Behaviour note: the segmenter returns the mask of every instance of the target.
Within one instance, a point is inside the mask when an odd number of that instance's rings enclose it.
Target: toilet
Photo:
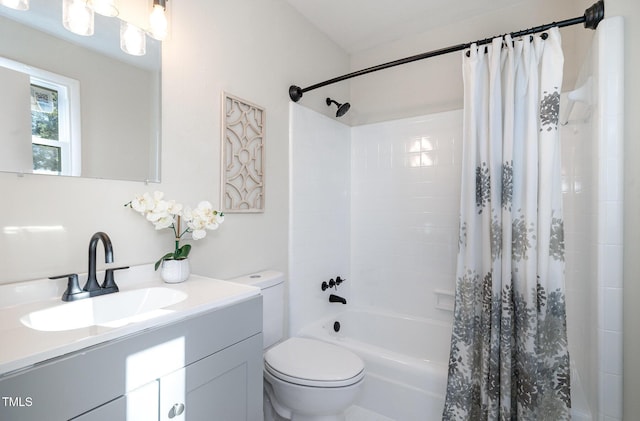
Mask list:
[[[264,394],[264,420],[323,421],[333,421],[344,420],[344,412],[355,400],[362,386],[364,375],[364,363],[360,357],[348,350],[332,344],[313,339],[295,337],[283,340],[284,334],[284,278],[281,272],[269,270],[229,280],[259,287],[263,296]]]

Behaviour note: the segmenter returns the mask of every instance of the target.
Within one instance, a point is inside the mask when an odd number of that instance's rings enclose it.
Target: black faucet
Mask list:
[[[347,302],[345,298],[339,296],[334,294],[330,294],[329,298],[329,302],[338,302],[343,304],[347,304]]]
[[[120,291],[114,280],[114,271],[129,268],[126,266],[106,269],[103,284],[99,285],[96,278],[96,252],[98,241],[102,241],[105,251],[105,263],[113,263],[113,249],[111,241],[107,234],[103,232],[97,232],[91,238],[89,248],[88,279],[82,290],[79,286],[77,274],[70,274],[53,277],[49,279],[58,279],[68,277],[68,283],[67,288],[62,297],[62,301],[73,301],[85,298],[117,292]]]
[[[83,290],[88,292],[92,295],[100,295],[107,292],[96,293],[102,290],[96,279],[96,252],[98,241],[101,240],[104,247],[105,263],[113,263],[113,249],[111,241],[107,234],[103,232],[97,232],[91,237],[89,247],[88,278]]]

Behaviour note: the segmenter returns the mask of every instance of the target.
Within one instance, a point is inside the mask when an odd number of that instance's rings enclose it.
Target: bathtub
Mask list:
[[[300,332],[300,336],[310,337],[343,346],[357,353],[365,362],[366,370],[363,391],[356,405],[397,421],[414,420],[441,420],[446,388],[447,370],[451,332],[451,324],[434,320],[363,310],[347,310],[334,317],[307,326]],[[341,325],[338,332],[334,331],[335,321]]]
[[[364,360],[366,369],[363,391],[356,405],[397,421],[424,421],[441,420],[445,397],[450,340],[452,327],[449,323],[433,320],[369,310],[346,310],[338,315],[307,326],[300,332],[300,336],[310,337],[343,346],[355,352]],[[572,364],[572,420],[577,421],[592,421],[592,416],[577,372]],[[339,330],[335,332],[334,325],[337,321],[340,325]]]

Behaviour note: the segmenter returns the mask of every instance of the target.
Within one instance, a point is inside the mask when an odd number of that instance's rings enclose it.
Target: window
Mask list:
[[[64,124],[60,127],[59,97],[63,99],[64,106],[66,95],[66,88],[48,83],[31,77],[31,124],[33,159],[33,173],[63,174],[69,170],[70,148],[70,140]]]
[[[32,138],[33,172],[42,174],[75,175],[81,175],[80,116],[80,104],[79,85],[78,81],[53,73],[28,66],[0,57],[0,65],[29,75],[30,79],[31,127]]]

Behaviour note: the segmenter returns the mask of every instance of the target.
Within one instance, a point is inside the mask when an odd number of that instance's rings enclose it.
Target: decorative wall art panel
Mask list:
[[[266,111],[261,107],[227,93],[223,93],[223,121],[222,128],[223,132],[222,159],[222,193],[221,204],[224,212],[263,212],[265,196],[264,150]]]

